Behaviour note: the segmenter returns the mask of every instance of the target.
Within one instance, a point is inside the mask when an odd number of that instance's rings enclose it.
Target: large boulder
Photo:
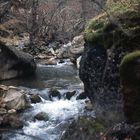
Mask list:
[[[24,93],[25,92],[19,89],[14,87],[0,86],[0,106],[3,107],[4,107],[9,110],[13,109],[17,110],[21,110],[25,109],[30,106],[29,101],[27,98],[26,94]]]
[[[33,57],[30,55],[26,53],[19,51],[14,47],[3,45],[1,42],[0,45],[0,80],[10,79],[12,78],[28,75],[30,75],[34,73],[36,68],[36,63],[34,61]]]
[[[122,89],[124,104],[124,112],[128,122],[131,123],[133,123],[140,122],[140,51],[136,51],[128,54],[124,57],[121,63],[120,70],[121,81],[122,85]]]
[[[122,96],[120,93],[120,83],[119,66],[122,59],[125,54],[134,50],[139,49],[140,39],[139,41],[140,33],[140,17],[139,10],[138,10],[132,6],[135,5],[133,2],[130,5],[130,9],[127,7],[128,1],[125,2],[121,0],[119,1],[113,1],[113,5],[110,8],[109,14],[114,15],[109,18],[106,13],[101,14],[93,19],[86,28],[84,34],[85,44],[85,48],[80,64],[80,68],[79,73],[80,77],[84,84],[84,88],[87,95],[95,105],[96,113],[103,112],[103,114],[108,114],[108,112],[113,110],[118,112],[121,111],[122,105],[122,101],[121,103]],[[120,3],[124,3],[124,8],[126,5],[126,9],[122,9]],[[121,112],[116,114],[122,114]],[[117,118],[116,115],[113,117]],[[104,116],[106,115],[101,115]]]

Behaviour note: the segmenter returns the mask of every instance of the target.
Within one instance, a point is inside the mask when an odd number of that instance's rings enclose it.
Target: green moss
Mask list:
[[[138,6],[138,5],[140,1],[138,0],[117,0],[119,1],[111,0],[107,0],[107,5],[106,3],[107,10],[110,14],[117,15],[119,15],[126,12],[131,11],[135,11],[137,6]]]
[[[86,29],[88,30],[85,30],[84,35],[85,40],[88,42],[96,42],[96,44],[101,34],[100,33],[90,29]]]
[[[86,140],[97,139],[97,136],[98,138],[101,132],[104,133],[105,133],[106,129],[106,127],[103,122],[100,121],[96,119],[89,117],[79,117],[78,120],[73,121],[71,125],[70,125],[62,139],[63,140],[70,140],[72,139],[77,140],[75,139],[80,140]]]
[[[122,66],[131,62],[137,59],[138,58],[140,58],[140,51],[136,51],[131,53],[130,53],[124,56],[124,57],[121,62],[120,67],[122,67]]]
[[[80,118],[77,122],[78,129],[79,128],[87,128],[89,132],[90,131],[92,133],[96,133],[105,132],[106,129],[104,123],[98,120],[91,118]]]
[[[88,29],[92,29],[97,30],[103,28],[105,23],[103,20],[91,20],[88,25],[87,28]]]
[[[139,36],[139,32],[138,31],[140,28],[139,22],[140,14],[138,9],[136,8],[138,4],[138,0],[134,0],[132,3],[131,0],[125,0],[127,1],[121,0],[117,1],[113,0],[108,0],[107,6],[107,10],[108,14],[104,13],[97,16],[89,22],[86,28],[84,33],[84,37],[87,42],[90,42],[96,45],[97,44],[101,45],[107,49],[109,49],[114,44],[118,44],[115,46],[120,47],[124,47],[129,45],[127,44],[132,44],[132,42],[129,43],[130,39],[131,40],[129,35],[131,34],[133,37],[133,33],[135,36]],[[134,33],[137,31],[137,34]],[[132,47],[134,46],[132,45],[131,45]],[[109,14],[110,16],[107,15]],[[116,27],[115,25],[116,23]]]

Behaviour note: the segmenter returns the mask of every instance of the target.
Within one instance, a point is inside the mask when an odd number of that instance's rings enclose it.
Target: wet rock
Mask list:
[[[89,111],[92,111],[93,109],[93,103],[92,105],[91,101],[87,100],[89,101],[86,101],[85,109]]]
[[[87,97],[87,96],[85,92],[80,93],[77,97],[76,100],[80,100],[88,98]]]
[[[61,99],[61,95],[59,91],[56,89],[52,88],[51,90],[50,88],[49,94],[48,92],[50,100],[53,100],[53,97],[60,99]]]
[[[6,87],[5,85],[3,89],[1,86],[0,91],[1,96],[2,94],[1,98],[2,106],[4,103],[5,108],[11,110],[9,109],[22,110],[30,106],[29,101],[28,102],[27,97],[25,93],[23,93],[25,92],[15,87]]]
[[[2,126],[6,127],[10,127],[14,129],[19,129],[23,127],[23,123],[19,118],[17,115],[8,115],[4,116],[2,123]]]
[[[71,47],[69,49],[69,53],[73,55],[81,55],[84,51],[84,47],[85,41],[83,35],[78,36],[74,37],[73,42],[72,40]]]
[[[0,80],[10,79],[12,78],[24,76],[28,75],[32,75],[35,72],[36,68],[36,63],[34,61],[33,57],[30,55],[17,50],[15,47],[7,46],[3,45],[0,41]]]
[[[71,91],[73,92],[69,92],[65,93],[65,95],[66,99],[70,100],[76,93],[76,91]]]
[[[66,62],[62,59],[60,59],[59,62],[60,64]]]
[[[64,45],[59,49],[56,51],[57,57],[57,58],[62,59],[69,58],[69,52],[68,54],[69,49],[71,46],[71,42],[69,42],[69,43]]]
[[[124,112],[128,122],[131,123],[133,123],[140,122],[140,51],[137,51],[130,53],[125,56],[124,57],[121,63],[120,68],[120,73],[122,86],[122,90],[124,103]]]
[[[48,113],[43,112],[39,112],[41,113],[36,114],[34,118],[35,119],[39,120],[40,121],[44,120],[42,121],[48,121],[49,119],[48,115],[46,114]]]
[[[68,43],[68,44],[63,45],[58,51],[57,49],[57,58],[70,58],[71,60],[76,59],[80,56],[81,56],[82,52],[83,54],[84,49],[84,45],[85,41],[84,40],[83,35],[78,36],[74,37],[73,41]]]
[[[101,139],[102,137],[102,135],[105,131],[105,125],[101,122],[97,120],[93,119],[95,118],[80,117],[79,119],[78,117],[78,120],[73,121],[70,125],[66,131],[63,135],[61,139],[62,140],[94,140]]]
[[[46,61],[46,65],[56,65],[57,64],[57,60],[55,58],[51,58]]]
[[[42,101],[39,95],[35,94],[34,94],[30,96],[31,103],[38,103]]]
[[[3,115],[7,113],[7,110],[4,108],[0,108],[0,115]]]
[[[16,114],[18,112],[14,109],[10,109],[12,110],[8,110],[8,114]]]

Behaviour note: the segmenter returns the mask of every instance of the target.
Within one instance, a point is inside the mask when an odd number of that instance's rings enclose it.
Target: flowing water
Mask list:
[[[16,86],[24,89],[30,91],[30,93],[36,94],[36,93],[41,95],[42,99],[42,103],[32,104],[32,107],[21,114],[22,119],[26,122],[22,130],[20,130],[13,132],[8,132],[5,136],[4,134],[3,140],[60,140],[63,133],[66,129],[71,121],[84,113],[84,110],[85,104],[84,100],[76,100],[76,96],[72,97],[70,101],[64,98],[64,93],[68,91],[76,91],[77,95],[81,92],[83,91],[83,86],[77,75],[77,71],[75,67],[73,65],[65,63],[66,64],[59,64],[55,66],[52,66],[38,65],[36,76],[28,78],[22,79],[9,80],[2,83],[2,84]],[[60,92],[62,96],[63,97],[59,100],[52,101],[48,100],[48,92],[51,88],[57,88]],[[49,120],[47,121],[38,121],[33,119],[33,118],[37,113],[42,112],[42,111],[48,114]]]

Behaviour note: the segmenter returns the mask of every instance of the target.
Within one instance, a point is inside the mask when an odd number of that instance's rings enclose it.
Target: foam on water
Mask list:
[[[84,107],[85,105],[84,100],[78,100],[80,101],[74,100],[66,100],[48,101],[45,100],[41,103],[35,104],[34,103],[33,108],[30,113],[34,116],[36,114],[40,112],[44,112],[48,114],[49,120],[45,122],[46,121],[28,121],[26,126],[24,126],[23,131],[24,135],[25,133],[25,138],[23,136],[18,134],[13,138],[9,139],[12,140],[24,140],[26,138],[28,140],[32,140],[36,138],[36,139],[41,140],[59,140],[60,137],[67,125],[69,120],[77,118],[79,115],[83,113]],[[27,137],[27,136],[32,136],[28,138]]]

